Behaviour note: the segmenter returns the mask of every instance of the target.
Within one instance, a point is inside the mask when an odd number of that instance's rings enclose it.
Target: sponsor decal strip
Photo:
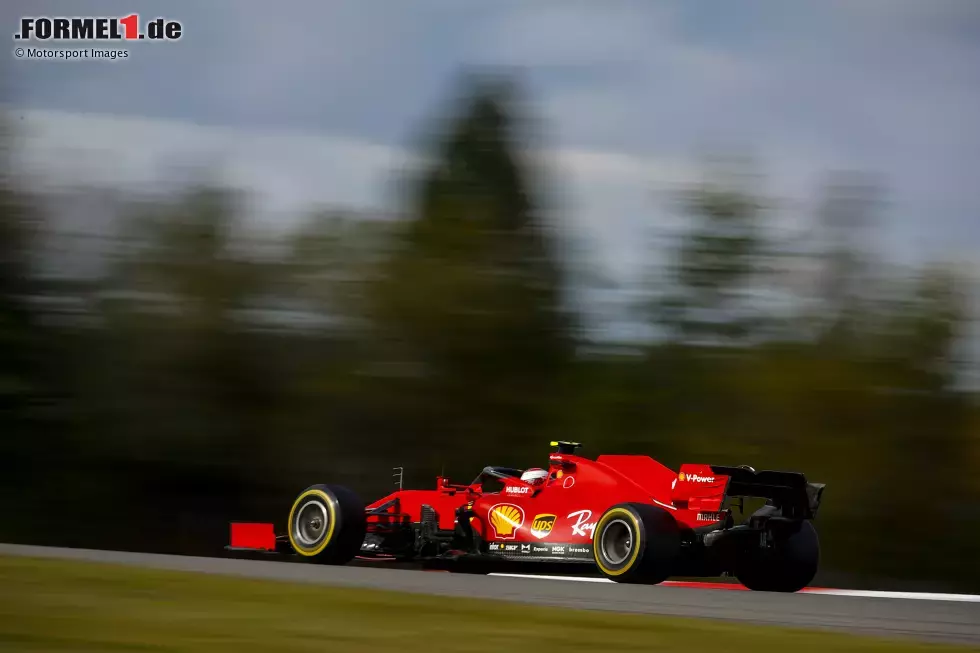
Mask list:
[[[874,598],[889,598],[894,599],[963,602],[980,603],[980,595],[939,593],[896,592],[867,590],[853,590],[815,587],[802,589],[801,593]],[[733,591],[750,591],[742,585],[734,583],[690,582],[682,581],[665,581],[659,585],[668,587]],[[594,577],[557,576],[504,573],[490,573],[491,576],[598,583],[615,583],[612,579]]]
[[[592,551],[591,544],[571,544],[567,543],[549,544],[534,542],[521,543],[517,542],[491,542],[488,546],[488,551],[493,554],[520,555],[539,557],[592,560]]]

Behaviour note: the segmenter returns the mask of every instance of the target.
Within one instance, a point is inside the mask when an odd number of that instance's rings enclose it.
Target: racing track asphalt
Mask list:
[[[447,596],[503,600],[574,608],[714,619],[784,626],[838,630],[856,633],[951,642],[980,646],[980,602],[879,598],[816,594],[783,594],[661,586],[640,586],[520,577],[484,576],[359,566],[331,567],[274,560],[251,560],[147,554],[111,551],[55,548],[0,544],[0,555],[66,559],[122,564],[150,568],[221,574],[253,578],[347,586]]]

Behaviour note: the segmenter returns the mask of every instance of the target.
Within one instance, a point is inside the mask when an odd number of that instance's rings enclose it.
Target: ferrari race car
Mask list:
[[[819,563],[819,541],[813,525],[825,485],[808,482],[801,472],[757,471],[747,466],[684,464],[677,473],[646,455],[600,455],[595,461],[575,454],[579,443],[553,442],[548,468],[526,470],[488,466],[468,485],[453,484],[439,476],[434,490],[400,489],[366,506],[351,489],[326,483],[304,489],[291,505],[284,534],[276,534],[273,524],[232,523],[229,551],[258,550],[290,554],[304,560],[339,565],[358,558],[449,562],[471,570],[494,561],[593,564],[600,574],[617,582],[657,584],[672,576],[702,577],[732,575],[751,590],[796,592],[812,581]],[[744,498],[766,499],[765,504],[737,525],[732,509],[744,510]]]

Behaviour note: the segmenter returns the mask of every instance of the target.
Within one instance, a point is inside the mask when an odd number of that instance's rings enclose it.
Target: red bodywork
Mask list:
[[[810,482],[799,472],[767,470],[757,471],[747,466],[685,464],[676,472],[646,455],[602,455],[593,460],[573,454],[578,443],[557,442],[558,451],[550,454],[546,479],[535,484],[521,481],[522,470],[504,467],[485,467],[472,485],[453,484],[440,475],[433,490],[398,490],[364,507],[354,492],[340,486],[318,485],[303,492],[296,502],[313,493],[323,497],[324,514],[338,515],[344,534],[330,550],[328,540],[316,550],[302,548],[304,528],[324,528],[320,518],[295,516],[286,535],[275,535],[272,524],[232,523],[230,549],[287,552],[335,563],[359,557],[367,559],[448,561],[460,564],[515,561],[589,563],[600,565],[599,555],[607,555],[608,534],[619,518],[612,514],[604,523],[602,551],[597,553],[592,544],[597,525],[610,508],[630,504],[659,507],[673,519],[650,507],[618,508],[622,514],[638,514],[660,534],[665,552],[658,574],[708,576],[741,570],[757,588],[788,591],[811,580],[819,553],[812,525],[804,529],[800,524],[815,517],[825,485]],[[736,526],[728,500],[743,513],[745,497],[764,498],[767,504]],[[793,560],[769,554],[776,538],[798,538]],[[745,565],[768,555],[777,572],[753,576]],[[485,485],[488,480],[501,486],[491,491]]]
[[[812,580],[820,557],[815,529],[805,521],[815,519],[825,484],[808,482],[802,472],[754,469],[748,466],[685,464],[676,472],[646,455],[602,455],[594,460],[575,455],[576,442],[552,442],[559,450],[550,455],[545,478],[532,483],[521,480],[525,470],[503,467],[485,467],[471,485],[451,484],[446,477],[437,477],[436,487],[428,490],[398,490],[365,506],[354,492],[343,486],[320,484],[305,489],[293,503],[286,534],[276,536],[272,524],[233,523],[230,550],[294,553],[301,558],[341,565],[356,558],[391,561],[413,561],[486,573],[486,569],[522,562],[592,564],[605,576],[621,582],[661,582],[669,576],[715,576],[732,573],[750,589],[790,592],[799,590]],[[766,503],[738,525],[734,523],[732,506],[743,514],[745,497],[766,499]],[[601,523],[599,543],[592,545],[597,525]],[[501,486],[491,491],[485,485],[488,481]]]
[[[269,523],[230,523],[230,547],[235,549],[267,551],[271,552],[276,550],[276,535],[274,531],[274,525]]]
[[[518,478],[501,479],[503,490],[486,494],[480,485],[453,485],[440,476],[435,490],[400,490],[369,505],[368,532],[383,532],[395,523],[416,523],[421,521],[423,503],[436,511],[440,530],[453,530],[458,508],[472,503],[471,528],[483,541],[494,542],[585,544],[591,541],[595,523],[607,508],[620,503],[634,502],[658,505],[669,511],[680,525],[695,528],[715,524],[726,516],[721,512],[729,477],[715,474],[708,465],[686,464],[676,473],[648,456],[636,455],[604,455],[593,461],[576,455],[555,453],[550,456],[548,481],[538,486],[527,485]],[[397,506],[397,513],[390,511],[374,515],[369,513],[386,505]]]

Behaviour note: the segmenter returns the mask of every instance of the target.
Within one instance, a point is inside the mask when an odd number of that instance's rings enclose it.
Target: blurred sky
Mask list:
[[[534,107],[547,128],[541,139],[562,187],[562,216],[588,237],[614,271],[628,275],[643,260],[642,229],[670,223],[656,203],[659,189],[690,174],[693,158],[708,147],[744,148],[759,158],[769,191],[805,209],[826,169],[860,169],[882,174],[891,204],[879,235],[881,247],[895,257],[952,256],[980,265],[980,0],[655,1],[651,0],[345,0],[246,2],[228,0],[148,2],[8,0],[0,10],[11,33],[20,15],[163,15],[183,22],[185,38],[174,44],[133,44],[130,58],[115,63],[11,61],[9,93],[28,135],[26,154],[33,170],[58,183],[86,181],[131,185],[180,174],[185,164],[220,165],[232,179],[258,193],[270,221],[291,220],[289,213],[315,200],[385,210],[391,202],[390,176],[410,161],[412,140],[432,112],[442,110],[460,66],[473,63],[517,66],[525,72]]]

